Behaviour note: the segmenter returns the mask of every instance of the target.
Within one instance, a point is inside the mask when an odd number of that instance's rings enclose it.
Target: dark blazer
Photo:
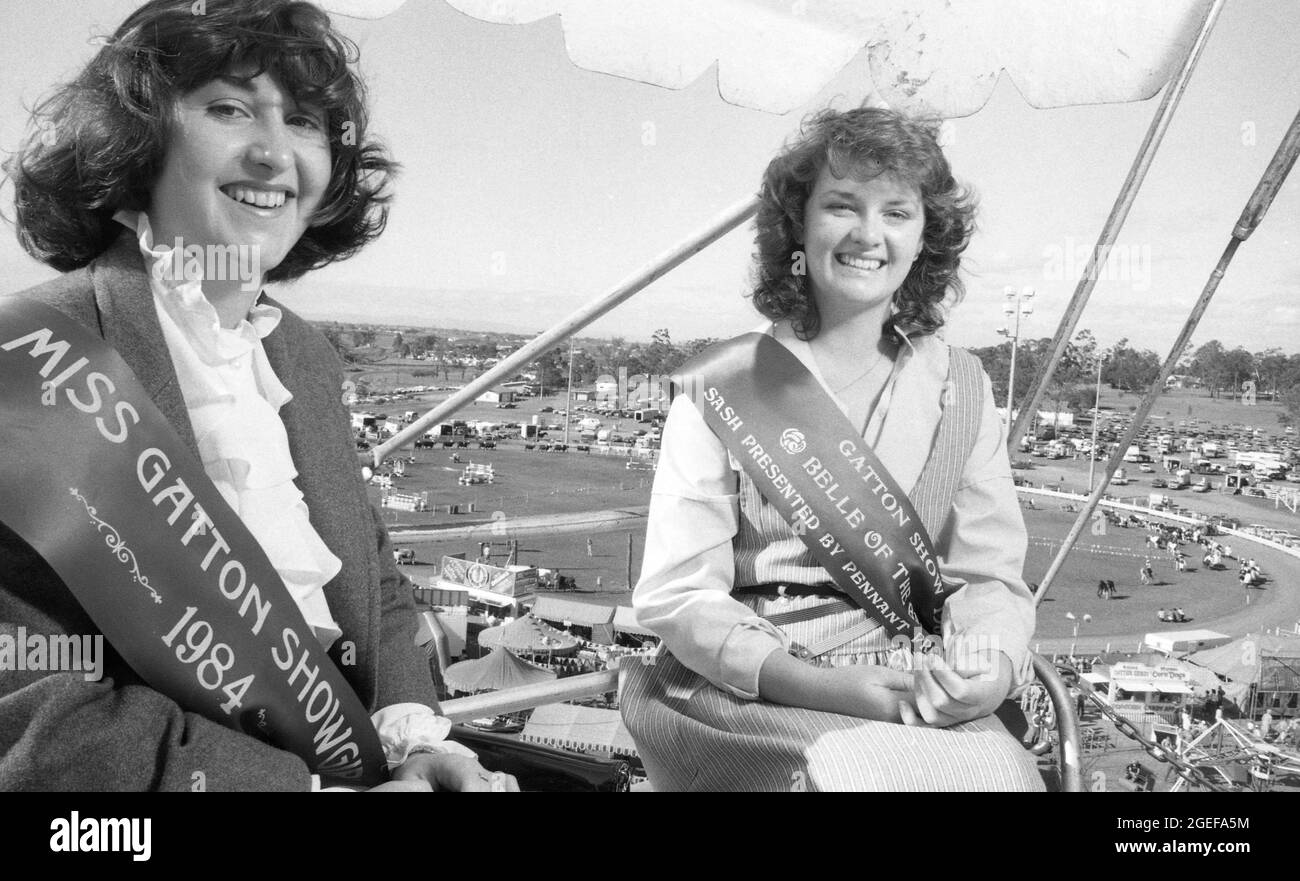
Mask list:
[[[81,673],[0,672],[0,790],[91,790],[190,789],[200,779],[208,790],[308,790],[310,774],[301,759],[182,709],[143,683],[105,641],[105,677],[99,682],[86,682]],[[326,338],[284,307],[279,327],[263,341],[270,365],[294,399],[280,410],[311,522],[331,551],[342,560],[342,570],[324,589],[332,612],[343,633],[330,653],[370,711],[405,701],[437,706],[426,657],[414,644],[416,620],[410,586],[395,566],[387,533],[366,495],[342,393],[342,364]],[[87,267],[18,294],[57,308],[104,338],[120,353],[166,418],[198,456],[194,434],[157,317],[142,258],[132,234],[125,231],[111,249]],[[0,524],[0,632],[92,634],[99,632],[58,576],[16,535]],[[339,664],[341,647],[349,641],[356,646],[354,665]]]

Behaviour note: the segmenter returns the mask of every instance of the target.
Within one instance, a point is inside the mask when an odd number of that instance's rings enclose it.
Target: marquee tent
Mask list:
[[[449,689],[469,693],[493,690],[501,690],[556,679],[556,673],[527,663],[507,650],[499,649],[482,658],[462,661],[448,667],[443,676]]]

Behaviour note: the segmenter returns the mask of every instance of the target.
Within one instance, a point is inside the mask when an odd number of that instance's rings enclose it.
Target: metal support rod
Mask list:
[[[1095,470],[1098,428],[1098,424],[1100,420],[1100,411],[1099,400],[1102,368],[1105,360],[1099,353],[1097,357],[1097,377],[1094,396],[1094,404],[1092,420],[1092,427],[1091,446],[1089,452],[1089,469],[1088,492],[1092,493]]]
[[[445,419],[498,382],[512,376],[517,369],[602,316],[752,217],[758,208],[758,196],[753,196],[731,206],[698,231],[663,253],[626,278],[604,295],[580,308],[456,392],[445,401],[371,451],[373,462],[376,466],[388,455],[405,444],[414,441],[430,427]]]
[[[1019,332],[1020,315],[1017,311],[1016,318],[1016,328],[1011,343],[1011,354],[1007,400],[1007,409],[1008,419],[1014,418],[1015,410],[1015,379]]]
[[[548,704],[566,702],[618,690],[618,670],[611,669],[594,673],[585,674],[447,701],[440,702],[440,714],[454,722],[463,722],[486,716],[499,715]]]
[[[567,447],[569,440],[570,425],[572,421],[571,413],[573,396],[572,391],[573,379],[574,346],[572,336],[569,341],[568,376],[565,406],[563,410],[564,426],[563,444]]]
[[[632,557],[633,553],[633,534],[630,530],[627,534],[626,561],[626,571],[627,589],[631,590],[635,587],[635,583],[633,579]]]
[[[1165,382],[1175,369],[1238,248],[1255,229],[1293,166],[1300,151],[1300,113],[1297,113],[1232,232],[1232,236],[1191,311],[1158,374],[1142,398],[1129,426],[1113,451],[1097,487],[1091,492],[1044,577],[1034,599],[1036,606],[1041,602],[1107,488],[1112,474],[1145,422],[1156,400],[1163,391]]]
[[[1008,436],[1009,451],[1013,451],[1020,438],[1024,435],[1051,378],[1075,329],[1152,162],[1217,19],[1226,0],[1216,0],[1206,13],[1198,34],[1176,78],[1168,84],[1160,105],[1109,215],[1055,334],[1046,358],[1040,366],[1034,380],[1029,398],[1021,408]]]

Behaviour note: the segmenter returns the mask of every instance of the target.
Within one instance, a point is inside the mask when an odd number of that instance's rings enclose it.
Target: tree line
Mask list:
[[[1190,346],[1175,368],[1174,376],[1180,377],[1184,386],[1204,389],[1210,397],[1238,398],[1253,395],[1258,400],[1281,401],[1293,419],[1300,419],[1300,353],[1287,354],[1276,347],[1253,353],[1240,346],[1230,349],[1217,339],[1194,348]],[[1088,409],[1095,406],[1096,372],[1100,361],[1102,383],[1119,391],[1145,392],[1158,376],[1164,359],[1152,350],[1135,348],[1126,337],[1109,348],[1100,348],[1091,332],[1085,328],[1069,343],[1045,392],[1044,401],[1055,404],[1058,411]],[[1018,402],[1028,397],[1040,366],[1050,354],[1051,338],[1021,340],[1016,351],[1015,396]],[[1000,406],[1006,403],[1011,361],[1011,342],[970,350],[981,360],[992,381],[995,399]]]
[[[1253,353],[1238,345],[1230,349],[1217,339],[1188,350],[1175,369],[1186,385],[1205,389],[1210,397],[1255,395],[1257,399],[1281,401],[1293,419],[1300,419],[1300,353],[1287,354],[1276,347]],[[1163,358],[1152,350],[1135,347],[1126,337],[1109,347],[1101,347],[1090,330],[1083,329],[1068,343],[1044,396],[1044,405],[1062,411],[1094,408],[1098,364],[1101,368],[1101,383],[1122,392],[1144,392],[1159,374]],[[667,328],[659,328],[648,342],[629,342],[621,337],[603,341],[583,340],[573,346],[573,381],[576,386],[590,386],[603,376],[617,377],[621,368],[628,375],[671,375],[695,354],[715,342],[716,338],[699,338],[676,344]],[[366,328],[345,329],[337,324],[318,325],[346,361],[374,361],[389,357],[429,357],[437,362],[465,356],[483,359],[504,356],[494,338],[450,341],[431,332],[407,335],[397,332],[388,348],[375,352],[376,331]],[[1027,397],[1040,366],[1050,353],[1051,337],[1020,340],[1016,350],[1015,397],[1018,402]],[[970,350],[979,357],[991,379],[996,403],[1005,406],[1010,375],[1012,343],[1008,342]],[[541,355],[527,371],[546,390],[557,390],[569,382],[570,345],[562,344]],[[508,344],[524,345],[526,338],[509,339]],[[360,358],[357,350],[368,350],[368,357]]]

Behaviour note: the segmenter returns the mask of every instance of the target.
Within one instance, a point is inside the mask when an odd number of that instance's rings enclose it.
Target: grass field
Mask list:
[[[407,466],[407,477],[394,478],[393,491],[408,493],[429,492],[430,506],[460,505],[464,514],[448,514],[442,509],[424,513],[385,510],[385,516],[391,526],[463,525],[493,519],[599,510],[648,504],[653,472],[627,470],[627,458],[580,452],[571,447],[567,453],[526,451],[521,441],[508,441],[493,450],[463,449],[459,450],[427,449],[414,451],[415,464]],[[492,465],[496,476],[492,484],[460,485],[458,479],[467,464]],[[380,488],[370,487],[374,503],[379,503]],[[467,511],[471,503],[477,508],[472,514]],[[453,455],[460,456],[460,463],[453,462]]]
[[[1037,639],[1070,637],[1072,626],[1065,613],[1093,618],[1079,634],[1089,642],[1140,632],[1194,628],[1246,609],[1246,593],[1237,580],[1236,561],[1226,560],[1226,570],[1206,570],[1194,548],[1188,547],[1187,571],[1179,574],[1167,553],[1148,554],[1144,529],[1111,527],[1105,536],[1085,533],[1038,611]],[[600,602],[627,603],[629,535],[631,539],[631,570],[633,583],[640,569],[645,537],[640,530],[591,535],[592,555],[587,554],[586,535],[549,536],[519,541],[518,562],[555,568],[576,578],[580,590],[612,594]],[[1030,539],[1025,572],[1027,581],[1040,582],[1074,517],[1069,513],[1041,508],[1025,512]],[[1273,600],[1272,592],[1295,589],[1296,560],[1268,550],[1236,541],[1233,551],[1256,558],[1270,581],[1249,591],[1255,611]],[[418,581],[436,571],[433,565],[442,554],[465,553],[471,557],[478,556],[478,542],[461,540],[418,545],[416,549],[420,564],[406,569]],[[1162,624],[1155,613],[1161,608],[1181,607],[1192,621],[1184,625]],[[1117,587],[1117,598],[1107,601],[1095,596],[1098,579],[1114,580]],[[1149,557],[1156,574],[1154,585],[1141,586],[1137,571]],[[496,550],[504,555],[504,543]]]
[[[524,450],[522,441],[507,441],[494,450],[418,450],[406,477],[394,481],[394,491],[428,493],[436,511],[422,514],[385,510],[390,528],[466,525],[498,519],[648,506],[653,473],[626,470],[624,458],[569,451],[563,454]],[[1158,583],[1146,588],[1138,583],[1137,570],[1147,556],[1143,530],[1112,528],[1108,536],[1085,535],[1040,610],[1037,636],[1045,639],[1071,636],[1071,626],[1064,613],[1092,616],[1079,638],[1178,628],[1157,622],[1156,610],[1180,606],[1193,620],[1188,627],[1245,609],[1245,593],[1236,580],[1235,562],[1224,572],[1201,571],[1199,555],[1189,552],[1188,572],[1176,573],[1168,555],[1152,555]],[[640,571],[644,534],[639,530],[592,535],[592,555],[587,555],[587,535],[561,535],[520,541],[519,562],[556,569],[575,577],[581,591],[601,590],[600,602],[628,602],[628,537],[631,533],[631,582]],[[1251,407],[1225,400],[1212,400],[1200,392],[1177,390],[1162,397],[1153,413],[1175,423],[1180,419],[1208,420],[1219,426],[1246,425],[1277,433],[1276,406],[1266,403]],[[1203,513],[1225,512],[1242,520],[1300,532],[1300,516],[1265,500],[1238,496],[1158,490]],[[1030,538],[1025,580],[1040,581],[1075,516],[1050,506],[1025,512]],[[1033,467],[1018,473],[1036,485],[1085,493],[1088,485],[1088,460],[1031,460]],[[499,410],[485,403],[465,408],[459,418],[527,421],[537,412],[544,423],[563,420],[557,413],[539,413],[543,406],[561,407],[562,400],[526,398],[516,410]],[[1295,560],[1251,550],[1274,580],[1252,593],[1252,603],[1269,603],[1271,592],[1294,586]],[[408,574],[422,582],[443,553],[479,554],[478,542],[452,541],[415,545],[419,565],[408,567]],[[1145,502],[1159,471],[1144,475],[1131,468],[1132,485],[1111,488],[1111,496]],[[492,485],[460,486],[457,481],[464,464],[493,464],[497,477]],[[1103,578],[1115,580],[1120,598],[1108,602],[1095,597],[1096,582]],[[1138,396],[1105,390],[1102,401],[1125,412]],[[390,412],[433,405],[391,404]],[[449,515],[442,506],[459,504],[463,513]],[[378,503],[379,488],[371,487],[372,498]],[[462,462],[450,461],[454,451]]]
[[[1185,545],[1187,569],[1180,574],[1167,552],[1151,553],[1147,546],[1145,529],[1108,526],[1105,535],[1083,534],[1040,608],[1036,636],[1041,639],[1071,636],[1073,624],[1064,616],[1068,611],[1080,619],[1085,613],[1093,618],[1079,632],[1090,644],[1111,635],[1197,628],[1246,608],[1246,592],[1237,580],[1237,561],[1226,559],[1224,571],[1204,568],[1195,545]],[[1040,582],[1075,517],[1072,513],[1042,508],[1024,511],[1030,538],[1025,571],[1028,582]],[[1249,591],[1251,604],[1270,603],[1272,591],[1296,589],[1295,575],[1300,563],[1284,555],[1246,542],[1228,540],[1235,554],[1254,557],[1270,581]],[[1158,621],[1157,610],[1181,607],[1191,621],[1185,624],[1164,624]],[[1098,579],[1114,580],[1117,590],[1116,597],[1108,601],[1095,596]],[[1148,558],[1155,572],[1155,584],[1141,585],[1138,572]]]

